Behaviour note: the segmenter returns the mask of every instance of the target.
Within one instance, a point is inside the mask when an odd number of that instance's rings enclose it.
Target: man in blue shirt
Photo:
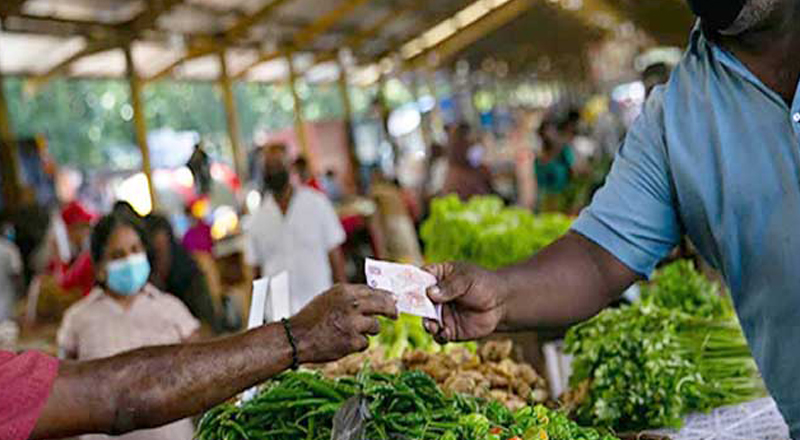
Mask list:
[[[730,288],[743,327],[767,385],[789,425],[794,438],[800,439],[800,86],[800,0],[688,0],[700,20],[686,54],[665,86],[656,88],[623,145],[605,185],[575,223],[571,232],[524,264],[492,272],[461,264],[444,264],[431,268],[441,283],[429,293],[434,302],[445,303],[443,327],[429,321],[428,329],[444,340],[474,339],[495,331],[563,325],[591,317],[617,297],[627,286],[649,275],[685,234],[689,236],[705,259],[721,272]]]

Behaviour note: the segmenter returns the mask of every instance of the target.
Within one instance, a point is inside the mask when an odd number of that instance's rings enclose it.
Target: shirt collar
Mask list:
[[[757,76],[748,69],[746,65],[737,58],[735,54],[708,38],[703,30],[700,20],[698,19],[693,28],[690,39],[690,51],[694,54],[703,58],[708,57],[711,62],[716,61],[746,81],[750,82],[769,97],[785,108],[786,104],[782,97],[763,83]]]
[[[121,311],[123,309],[112,298],[108,296],[102,288],[98,286],[93,289],[86,298],[86,302],[106,302]],[[143,287],[143,291],[136,296],[133,304],[135,304],[143,298],[152,299],[156,297],[160,292],[156,287],[149,283],[148,283]]]

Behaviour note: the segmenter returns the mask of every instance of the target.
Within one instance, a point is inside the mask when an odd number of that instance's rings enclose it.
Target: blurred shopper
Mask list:
[[[566,190],[572,177],[575,160],[573,151],[558,128],[558,123],[552,119],[545,119],[538,130],[542,143],[542,148],[535,161],[535,171],[537,182],[537,186],[541,196],[554,195],[560,194]]]
[[[145,219],[147,238],[152,249],[152,255],[153,265],[150,280],[154,286],[177,297],[186,305],[193,315],[217,331],[221,330],[215,305],[210,294],[208,285],[204,274],[188,251],[176,241],[172,226],[166,217],[155,214],[149,214]]]
[[[469,125],[465,123],[461,123],[450,130],[450,137],[448,151],[448,158],[447,175],[442,190],[443,194],[456,194],[463,200],[479,195],[486,195],[494,193],[492,185],[491,174],[483,163],[483,157],[485,153],[485,149],[478,141]]]
[[[198,143],[194,146],[194,150],[188,161],[187,166],[193,175],[196,189],[198,194],[203,195],[207,195],[211,192],[212,178],[210,170],[211,166],[209,155],[203,149],[202,143]]]
[[[323,188],[311,169],[307,159],[305,157],[301,156],[294,161],[293,168],[299,180],[299,184],[305,185],[318,191],[324,192]]]
[[[343,201],[344,194],[336,172],[335,170],[329,168],[322,177],[321,186],[332,202],[337,203]]]
[[[199,323],[179,300],[162,292],[147,282],[152,269],[146,250],[146,236],[128,216],[110,215],[100,220],[94,230],[91,240],[91,254],[96,266],[97,285],[91,294],[68,309],[61,324],[57,337],[59,351],[64,358],[82,360],[97,359],[115,355],[126,351],[147,346],[174,344],[189,340],[199,328]],[[187,419],[157,429],[129,434],[122,437],[127,440],[190,440],[193,436],[193,425]],[[101,439],[107,436],[90,436],[83,439]]]
[[[23,277],[23,268],[22,259],[19,250],[13,241],[13,227],[4,215],[0,219],[0,323],[13,318],[16,299],[22,294],[24,284]]]
[[[305,186],[294,186],[291,182],[286,145],[275,144],[268,147],[265,153],[264,186],[266,190],[261,205],[245,225],[245,262],[251,266],[256,277],[276,275],[284,271],[288,272],[290,281],[291,309],[293,313],[298,311],[316,296],[331,286],[333,282],[345,282],[344,260],[340,247],[345,241],[345,233],[330,201],[323,195]]]
[[[71,202],[62,209],[61,216],[66,227],[69,246],[72,259],[67,262],[55,262],[56,279],[59,286],[66,291],[77,290],[82,294],[87,295],[94,286],[94,277],[95,273],[89,247],[89,240],[92,230],[92,226],[95,216],[78,202]]]

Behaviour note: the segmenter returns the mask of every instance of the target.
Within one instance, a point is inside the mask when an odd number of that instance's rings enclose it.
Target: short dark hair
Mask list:
[[[136,232],[145,248],[148,250],[148,259],[150,256],[149,247],[147,238],[139,223],[128,215],[113,213],[101,218],[95,225],[91,237],[90,249],[93,262],[97,266],[102,259],[106,247],[111,236],[115,230],[121,227],[129,227]]]

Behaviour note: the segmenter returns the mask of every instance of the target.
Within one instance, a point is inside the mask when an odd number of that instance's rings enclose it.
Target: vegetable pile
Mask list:
[[[566,336],[566,350],[573,355],[572,394],[567,398],[579,423],[610,427],[620,432],[662,427],[680,427],[684,416],[690,412],[707,411],[717,407],[751,400],[765,395],[765,389],[731,305],[719,296],[717,286],[707,280],[688,262],[678,262],[658,273],[652,284],[644,289],[641,302],[627,307],[606,310],[591,320],[572,328]]]
[[[329,440],[333,431],[335,418],[341,423],[342,418],[335,414],[344,406],[350,407],[355,403],[366,408],[365,415],[347,420],[347,427],[354,428],[362,424],[363,433],[356,439],[381,439],[510,440],[615,440],[611,435],[603,435],[592,429],[582,428],[567,419],[564,415],[541,406],[529,407],[513,412],[498,403],[458,395],[446,396],[429,376],[420,372],[409,372],[393,375],[365,371],[356,378],[328,380],[312,372],[286,372],[267,384],[255,398],[240,405],[226,403],[207,412],[201,420],[196,437],[200,440],[234,440],[257,439],[294,440]]]
[[[456,347],[434,353],[427,352],[419,349],[406,351],[401,359],[387,359],[382,348],[376,348],[364,353],[354,354],[339,361],[326,364],[320,369],[326,377],[334,378],[357,375],[365,364],[369,364],[373,371],[394,374],[406,371],[420,371],[430,375],[447,394],[459,394],[490,399],[501,403],[513,410],[524,407],[530,403],[544,403],[549,396],[544,379],[528,364],[514,362],[511,358],[513,343],[509,340],[502,341],[489,341],[482,345],[476,354],[464,347]]]
[[[425,257],[428,262],[463,261],[473,263],[489,269],[495,269],[519,262],[526,259],[567,232],[572,222],[567,216],[559,214],[544,214],[536,216],[524,209],[504,207],[502,200],[495,196],[485,196],[475,197],[463,204],[455,194],[434,200],[431,205],[431,215],[422,226],[420,235],[425,245]]]
[[[371,348],[381,347],[385,352],[386,357],[390,359],[400,358],[408,350],[420,350],[433,353],[444,351],[445,347],[435,342],[433,338],[424,328],[420,317],[405,314],[401,314],[397,320],[380,318],[381,328],[380,334],[370,340]],[[474,352],[476,348],[476,343],[469,343],[447,344],[447,349],[460,346],[465,347]]]

